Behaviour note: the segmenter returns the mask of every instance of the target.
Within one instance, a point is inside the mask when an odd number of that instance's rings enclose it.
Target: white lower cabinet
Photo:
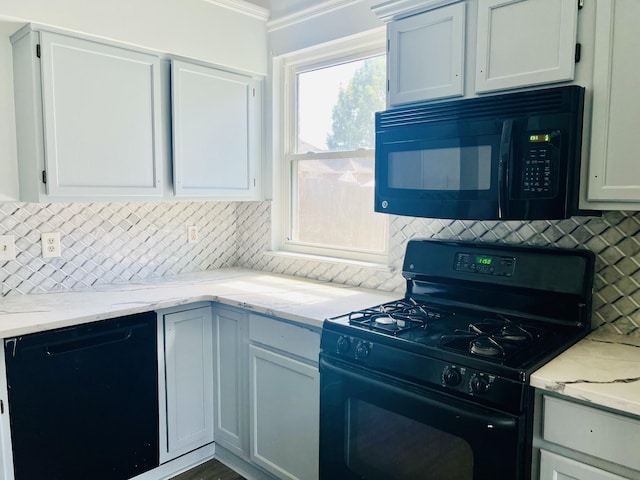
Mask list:
[[[214,435],[216,444],[222,446],[244,459],[248,459],[249,444],[248,431],[248,367],[246,342],[248,325],[248,313],[241,310],[214,306],[213,311],[214,343],[214,373],[215,395]]]
[[[542,450],[540,458],[540,480],[625,480],[625,478],[574,460]]]
[[[213,417],[213,348],[211,307],[194,304],[187,310],[183,307],[158,312],[159,347],[160,435],[160,463],[166,462],[212,442],[214,438]],[[163,413],[167,414],[163,420]]]
[[[319,347],[319,334],[301,327],[251,314],[250,321],[249,371],[250,375],[250,431],[251,439],[250,454],[251,461],[280,479],[295,480],[313,480],[318,478],[319,420],[319,374],[317,366]],[[286,353],[280,348],[287,347]]]
[[[539,394],[536,417],[539,431],[534,437],[534,442],[540,453],[539,480],[640,480],[640,458],[637,453],[640,449],[640,418],[601,409],[555,396]]]

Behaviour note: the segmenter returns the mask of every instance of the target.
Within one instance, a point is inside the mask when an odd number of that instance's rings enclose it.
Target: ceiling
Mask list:
[[[326,2],[326,0],[247,0],[248,2],[270,10],[270,19],[282,18],[319,5]]]

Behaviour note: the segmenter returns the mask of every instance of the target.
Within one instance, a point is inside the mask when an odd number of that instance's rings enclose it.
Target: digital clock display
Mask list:
[[[492,257],[484,256],[477,256],[476,259],[476,263],[478,264],[487,265],[491,265],[492,261]]]
[[[550,140],[551,135],[549,134],[536,134],[534,135],[530,135],[529,138],[529,142],[534,143],[548,143]]]

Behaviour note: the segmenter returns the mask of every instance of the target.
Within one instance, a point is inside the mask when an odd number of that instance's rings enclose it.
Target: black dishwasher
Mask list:
[[[156,313],[150,312],[22,336],[4,340],[15,480],[47,479],[52,480],[124,480],[159,466],[158,391]]]

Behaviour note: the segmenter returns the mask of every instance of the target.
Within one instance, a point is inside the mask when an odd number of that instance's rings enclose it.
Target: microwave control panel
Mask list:
[[[520,191],[523,198],[553,198],[557,193],[560,132],[556,131],[536,132],[526,132],[522,159]]]

